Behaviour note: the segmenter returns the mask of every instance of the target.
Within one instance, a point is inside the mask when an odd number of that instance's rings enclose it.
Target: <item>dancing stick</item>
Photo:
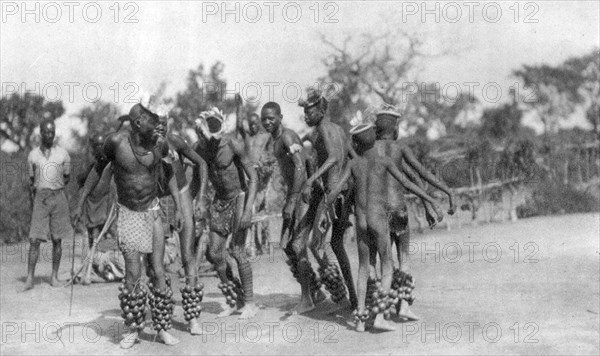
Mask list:
[[[107,232],[116,217],[116,206],[117,205],[113,204],[103,228],[93,242],[91,250],[89,254],[89,259],[87,255],[84,263],[81,267],[69,282],[66,286],[74,283],[74,279],[86,268],[86,278],[89,279],[91,272],[91,266],[93,261],[93,257],[95,253],[98,243]]]

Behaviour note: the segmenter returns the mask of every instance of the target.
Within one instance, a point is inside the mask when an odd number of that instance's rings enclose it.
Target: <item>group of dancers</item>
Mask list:
[[[122,314],[128,329],[120,347],[129,348],[139,341],[149,311],[159,340],[170,346],[179,342],[169,331],[175,306],[170,279],[166,276],[163,261],[165,247],[164,220],[170,219],[160,199],[169,195],[174,203],[175,215],[180,223],[181,252],[186,284],[180,289],[184,314],[191,334],[201,334],[200,316],[204,285],[198,279],[197,237],[195,225],[209,228],[207,259],[214,265],[226,303],[221,317],[239,313],[242,320],[254,317],[258,310],[254,297],[252,267],[247,255],[246,232],[251,225],[260,177],[261,158],[268,147],[277,161],[286,189],[282,213],[281,246],[285,251],[292,274],[301,287],[300,301],[290,313],[299,314],[311,311],[326,298],[322,286],[330,293],[331,299],[353,313],[358,331],[364,331],[366,327],[384,330],[394,330],[389,318],[393,310],[402,319],[416,320],[417,316],[408,308],[413,300],[414,280],[408,272],[408,212],[404,194],[409,191],[421,199],[430,226],[442,220],[443,214],[435,199],[425,191],[424,180],[448,195],[451,215],[454,207],[450,190],[418,162],[410,149],[397,141],[400,112],[391,105],[384,105],[376,114],[374,122],[358,124],[351,129],[348,137],[345,131],[327,117],[328,100],[319,92],[311,89],[306,98],[298,103],[304,108],[305,122],[313,130],[304,138],[282,125],[283,115],[279,104],[271,101],[263,105],[259,115],[253,114],[246,118],[241,116],[241,97],[237,95],[236,125],[230,125],[225,115],[217,108],[202,112],[195,122],[198,141],[191,146],[180,136],[167,130],[167,118],[138,103],[120,121],[129,121],[128,127],[106,135],[95,135],[92,141],[96,160],[85,181],[73,217],[78,222],[89,207],[89,199],[106,191],[106,185],[113,181],[117,192],[115,209],[118,244],[125,261],[125,278],[119,296]],[[350,260],[344,246],[344,234],[354,213],[359,265],[356,289],[352,275]],[[192,180],[187,180],[185,159],[193,164]],[[400,268],[394,269],[392,248],[395,244]],[[318,264],[318,272],[313,269],[309,252]],[[152,283],[141,283],[146,272]],[[208,195],[209,181],[214,191],[213,197]],[[194,204],[200,208],[194,215]]]

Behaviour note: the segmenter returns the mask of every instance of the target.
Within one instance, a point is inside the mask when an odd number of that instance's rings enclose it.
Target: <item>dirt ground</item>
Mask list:
[[[118,284],[97,284],[90,286],[75,286],[72,315],[68,317],[70,289],[49,287],[50,262],[49,245],[37,269],[36,288],[20,294],[26,271],[27,245],[2,246],[0,282],[1,354],[329,354],[600,354],[600,278],[599,213],[526,219],[513,223],[485,225],[450,231],[436,230],[414,236],[411,245],[411,268],[417,284],[415,291],[417,297],[412,310],[423,318],[417,322],[397,323],[397,331],[385,333],[355,333],[350,315],[332,311],[335,305],[328,300],[311,313],[301,316],[285,316],[299,298],[299,287],[292,278],[281,250],[275,249],[271,254],[257,257],[253,262],[256,299],[262,308],[256,319],[241,322],[234,316],[216,319],[222,300],[215,277],[204,278],[206,296],[201,319],[206,335],[192,336],[185,332],[179,292],[179,281],[175,284],[177,305],[174,317],[174,335],[182,341],[178,346],[169,347],[152,341],[155,334],[148,325],[141,343],[124,353],[118,346],[122,323],[118,306]],[[61,273],[70,271],[70,243],[64,241]],[[348,240],[347,244],[352,260],[357,261],[355,245]]]

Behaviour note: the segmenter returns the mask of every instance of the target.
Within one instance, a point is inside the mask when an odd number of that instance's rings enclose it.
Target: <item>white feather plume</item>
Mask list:
[[[363,123],[364,119],[360,110],[357,110],[356,114],[354,116],[350,121],[350,125],[353,127],[355,127]]]
[[[223,112],[216,107],[214,107],[209,110],[201,112],[199,116],[195,121],[196,126],[202,133],[205,137],[210,138],[220,138],[224,135],[231,132],[235,129],[235,119],[231,120],[231,118],[225,116]],[[208,127],[207,120],[210,117],[218,117],[221,121],[221,129],[217,132],[211,133]]]
[[[152,94],[149,92],[143,89],[140,89],[139,102],[141,105],[150,110],[150,107],[152,99]]]
[[[171,108],[170,106],[163,103],[163,104],[158,105],[155,111],[156,114],[162,117],[164,116],[168,116],[169,112],[170,112]]]

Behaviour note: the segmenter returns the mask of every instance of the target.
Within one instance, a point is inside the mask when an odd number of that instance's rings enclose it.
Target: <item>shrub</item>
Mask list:
[[[8,154],[0,151],[0,243],[8,243],[17,242],[26,238],[29,228],[31,205],[28,189],[29,181],[26,163],[27,155],[22,152],[12,154]]]
[[[523,205],[517,208],[517,213],[519,218],[543,215],[548,215],[570,213],[578,213],[600,211],[600,202],[596,196],[587,191],[578,190],[573,186],[550,180],[543,180],[535,188],[530,199]]]

